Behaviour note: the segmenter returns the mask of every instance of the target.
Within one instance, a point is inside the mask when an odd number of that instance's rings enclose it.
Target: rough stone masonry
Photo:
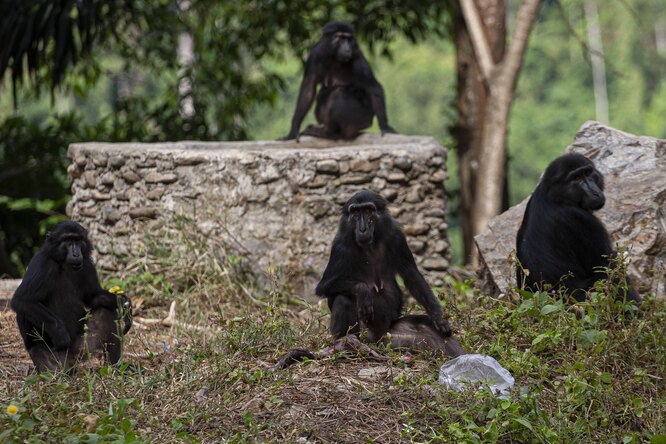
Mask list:
[[[389,200],[391,212],[403,226],[417,263],[431,284],[437,284],[448,268],[451,254],[447,233],[446,197],[444,189],[446,150],[432,138],[395,135],[364,135],[352,142],[330,141],[305,137],[298,142],[185,142],[148,144],[136,143],[80,143],[69,146],[68,155],[73,162],[68,170],[72,180],[73,197],[67,208],[68,215],[88,229],[95,248],[95,258],[99,267],[123,276],[125,267],[159,224],[167,223],[176,214],[191,216],[210,237],[217,237],[234,246],[261,272],[274,267],[287,277],[298,295],[310,297],[328,259],[331,243],[338,226],[341,207],[353,193],[365,189],[376,191]]]

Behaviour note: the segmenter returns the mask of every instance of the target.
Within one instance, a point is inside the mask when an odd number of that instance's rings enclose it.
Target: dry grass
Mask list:
[[[227,250],[179,222],[155,235],[152,246],[135,259],[127,278],[121,283],[136,302],[143,300],[136,314],[145,318],[165,319],[171,301],[179,301],[175,325],[132,329],[126,340],[126,360],[138,368],[136,372],[116,372],[92,362],[82,367],[76,376],[54,375],[28,376],[29,363],[10,312],[0,312],[0,441],[17,442],[343,442],[648,442],[656,434],[666,435],[666,308],[663,301],[646,300],[642,308],[643,318],[623,319],[623,311],[602,295],[595,295],[595,303],[579,307],[585,314],[580,318],[546,294],[524,295],[522,303],[490,299],[473,290],[469,284],[449,279],[442,300],[465,350],[491,355],[512,372],[517,382],[510,399],[500,401],[485,390],[474,393],[450,393],[437,383],[438,369],[447,358],[431,354],[411,355],[380,349],[390,359],[381,363],[364,356],[340,356],[299,365],[278,373],[265,371],[284,352],[295,346],[316,349],[327,344],[325,308],[289,304],[278,278],[262,288]],[[10,403],[20,408],[17,415],[4,414]]]

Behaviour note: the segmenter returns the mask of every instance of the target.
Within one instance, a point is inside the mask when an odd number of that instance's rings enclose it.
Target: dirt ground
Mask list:
[[[34,368],[30,358],[23,346],[23,342],[17,327],[14,313],[9,306],[9,299],[0,299],[0,399],[13,388],[20,386],[25,378]],[[166,327],[156,326],[149,328],[142,328],[135,324],[131,332],[126,338],[124,353],[125,358],[134,362],[139,362],[143,364],[150,352],[156,355],[168,353],[175,340],[170,334],[170,329]],[[92,360],[88,365],[102,365],[96,360]]]

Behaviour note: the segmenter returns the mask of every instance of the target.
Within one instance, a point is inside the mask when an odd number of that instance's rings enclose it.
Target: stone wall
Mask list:
[[[450,250],[447,234],[446,198],[444,189],[446,150],[432,138],[395,135],[365,135],[350,143],[304,138],[299,142],[186,142],[151,144],[84,143],[70,145],[68,153],[73,162],[68,171],[72,178],[73,197],[68,206],[68,214],[88,229],[95,248],[95,258],[99,267],[123,275],[128,261],[152,233],[152,228],[178,214],[191,215],[207,234],[235,246],[253,265],[263,271],[274,266],[284,273],[302,296],[309,297],[328,259],[331,243],[337,228],[341,206],[354,193],[365,188],[379,192],[389,201],[392,214],[402,223],[417,262],[433,285],[449,267]]]

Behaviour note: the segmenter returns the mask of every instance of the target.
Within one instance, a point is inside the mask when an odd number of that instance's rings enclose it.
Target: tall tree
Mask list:
[[[460,211],[466,262],[477,266],[478,256],[472,237],[485,229],[490,219],[499,213],[506,198],[506,165],[507,153],[506,144],[509,113],[528,40],[541,0],[523,0],[516,16],[510,41],[505,51],[506,9],[505,0],[460,0],[454,5],[453,12],[458,74],[458,92],[459,118],[455,130],[459,160],[460,188]]]

